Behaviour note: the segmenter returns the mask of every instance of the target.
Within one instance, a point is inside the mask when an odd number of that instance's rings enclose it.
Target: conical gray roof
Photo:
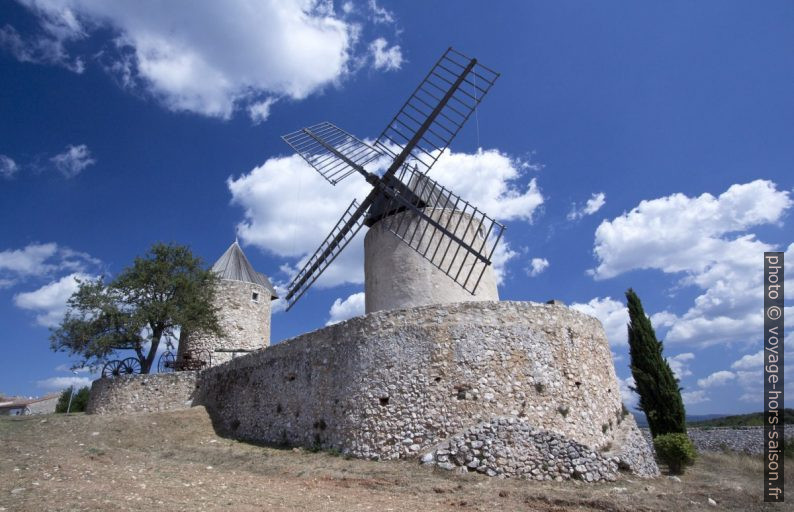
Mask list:
[[[212,270],[218,274],[221,279],[238,281],[251,283],[260,285],[270,292],[271,300],[277,299],[278,297],[273,286],[265,275],[255,271],[243,252],[236,240],[219,259],[213,265]]]

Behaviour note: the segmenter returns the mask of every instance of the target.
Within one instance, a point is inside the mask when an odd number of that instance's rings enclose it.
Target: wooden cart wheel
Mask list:
[[[122,372],[124,374],[132,374],[141,373],[142,368],[139,360],[134,357],[123,359],[122,363],[123,367]]]
[[[169,373],[175,371],[175,363],[176,359],[174,354],[170,351],[166,351],[159,357],[158,362],[158,373]]]
[[[111,378],[118,377],[122,373],[121,369],[122,369],[123,364],[121,360],[111,360],[106,363],[103,368],[102,373],[102,378]]]

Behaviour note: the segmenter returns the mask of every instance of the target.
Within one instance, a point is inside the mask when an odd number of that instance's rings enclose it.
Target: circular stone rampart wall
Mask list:
[[[85,411],[90,414],[123,414],[141,412],[149,412],[184,409],[191,407],[197,384],[197,372],[186,371],[173,373],[124,375],[113,378],[102,378],[95,380],[92,384],[89,401]]]
[[[339,450],[354,456],[381,459],[414,457],[464,429],[495,417],[511,416],[536,427],[551,431],[595,449],[606,448],[614,439],[622,419],[620,394],[607,339],[599,320],[562,306],[522,302],[470,302],[379,312],[359,317],[294,338],[202,372],[196,402],[207,407],[219,432],[241,439]]]

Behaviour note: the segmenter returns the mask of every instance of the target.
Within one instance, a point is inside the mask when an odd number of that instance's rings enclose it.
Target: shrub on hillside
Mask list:
[[[87,405],[90,393],[90,388],[86,386],[76,391],[72,397],[71,406],[69,409],[70,412],[84,412]],[[55,411],[57,413],[66,413],[69,406],[69,401],[71,390],[71,388],[67,388],[60,396]]]
[[[653,441],[654,447],[658,458],[667,465],[671,474],[683,474],[684,466],[693,464],[697,455],[693,444],[688,435],[681,433],[672,433],[656,436]]]

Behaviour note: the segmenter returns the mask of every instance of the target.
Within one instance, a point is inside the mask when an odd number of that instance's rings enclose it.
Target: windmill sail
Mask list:
[[[427,173],[460,130],[500,75],[450,47],[437,62],[377,139],[375,148],[396,158],[402,150],[408,149],[409,163],[416,164],[420,172]]]
[[[381,157],[385,153],[368,145],[349,133],[329,122],[325,122],[282,136],[282,138],[288,144],[310,165],[327,180],[334,185],[343,179]]]
[[[370,196],[361,204],[354,200],[317,250],[293,279],[288,288],[288,292],[285,298],[288,304],[288,311],[355,236],[363,225],[364,214],[371,203]]]

